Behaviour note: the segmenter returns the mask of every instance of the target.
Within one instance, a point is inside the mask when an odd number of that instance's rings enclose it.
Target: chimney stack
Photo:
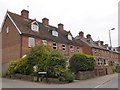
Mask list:
[[[60,30],[64,30],[64,25],[60,23],[58,25],[58,29]]]
[[[21,11],[21,16],[26,19],[30,18],[29,17],[29,11],[24,9]]]
[[[100,43],[103,47],[104,42],[102,41],[100,41]]]
[[[79,36],[84,37],[84,32],[80,31],[79,34]]]
[[[48,26],[49,24],[49,19],[45,18],[43,18],[42,21],[43,25]]]
[[[88,38],[86,39],[91,39],[91,35],[89,34],[88,33],[86,37]]]

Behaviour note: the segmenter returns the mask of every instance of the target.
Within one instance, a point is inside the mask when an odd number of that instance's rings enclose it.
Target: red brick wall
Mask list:
[[[12,60],[15,60],[20,58],[20,37],[19,32],[18,32],[13,24],[8,17],[7,17],[3,26],[2,31],[2,63],[7,63]],[[6,29],[8,25],[9,27],[9,33],[6,33]]]
[[[57,43],[57,50],[61,51],[65,56],[70,56],[75,52],[77,52],[77,46],[74,46],[74,52],[71,52],[70,49],[70,45],[66,45],[66,51],[63,51],[62,48],[62,44],[61,43]],[[26,54],[29,54],[27,53],[31,50],[30,49],[28,46],[28,36],[22,36],[22,56]],[[35,45],[42,45],[42,40],[38,38],[35,38]],[[53,42],[51,41],[47,41],[47,45],[49,45],[52,49],[53,45]],[[82,48],[79,49],[82,51]]]

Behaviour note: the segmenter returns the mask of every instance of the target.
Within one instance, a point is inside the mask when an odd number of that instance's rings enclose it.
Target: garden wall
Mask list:
[[[79,71],[76,75],[76,79],[79,80],[83,80],[93,78],[95,77],[95,72],[93,71],[85,71],[83,72]]]

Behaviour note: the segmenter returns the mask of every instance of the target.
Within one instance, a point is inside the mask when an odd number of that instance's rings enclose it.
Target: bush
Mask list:
[[[50,49],[44,46],[37,46],[33,48],[30,50],[30,52],[27,57],[27,71],[29,71],[29,75],[31,73],[33,73],[33,66],[38,65],[38,71],[44,71],[44,67],[46,62],[46,59],[50,50]]]
[[[69,83],[74,81],[75,77],[75,74],[73,73],[69,70],[65,70],[61,75],[60,77],[59,75],[59,81],[65,82]]]
[[[12,74],[16,73],[17,69],[17,65],[18,61],[16,60],[12,61],[11,61],[8,67],[8,74]]]
[[[76,73],[79,71],[90,71],[94,70],[95,63],[94,62],[94,58],[90,55],[88,55],[80,53],[77,53],[73,54],[73,55],[70,59],[70,67],[71,71],[75,72]]]
[[[46,68],[45,66],[47,73],[48,71],[49,76],[52,77],[57,77],[55,78],[59,77],[62,72],[64,72],[64,71],[66,68],[66,60],[67,60],[63,54],[59,52],[54,50],[53,52],[52,50],[47,58],[46,63]]]
[[[120,73],[120,65],[118,63],[116,66],[116,72],[119,73]]]

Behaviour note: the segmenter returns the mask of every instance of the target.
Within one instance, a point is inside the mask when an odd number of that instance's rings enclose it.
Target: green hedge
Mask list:
[[[93,56],[84,54],[82,53],[74,53],[72,57],[70,59],[70,67],[71,71],[75,72],[76,73],[79,71],[90,71],[94,70],[95,64],[94,60],[95,60]]]

